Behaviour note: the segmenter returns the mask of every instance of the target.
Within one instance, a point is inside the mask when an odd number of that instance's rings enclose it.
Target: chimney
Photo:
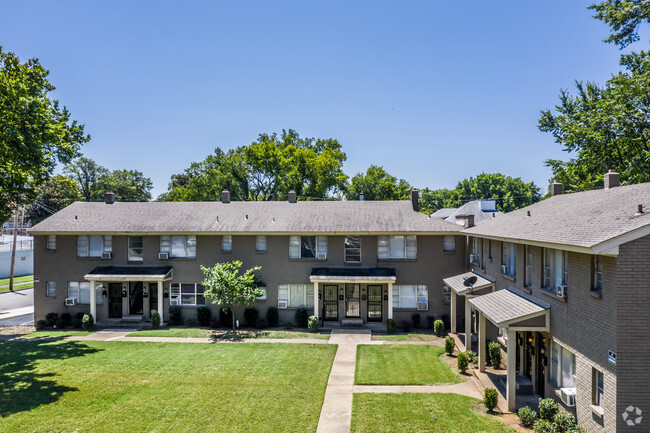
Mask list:
[[[294,191],[293,189],[289,191],[288,196],[288,202],[291,203],[296,203],[297,199],[297,198],[295,190]]]
[[[105,203],[108,204],[113,204],[115,201],[115,193],[111,192],[106,192],[105,197]]]
[[[223,204],[227,204],[230,203],[230,195],[229,191],[224,189],[221,194],[221,201]]]
[[[562,184],[558,182],[554,182],[550,184],[550,190],[552,198],[554,196],[561,195],[562,193]]]
[[[413,208],[414,211],[419,212],[420,207],[419,204],[419,190],[414,188],[411,192],[411,200]]]
[[[610,169],[604,176],[604,188],[607,189],[620,186],[620,174],[614,170]]]
[[[474,226],[474,215],[472,214],[464,214],[462,215],[458,215],[454,218],[456,218],[456,224],[461,225],[465,228],[469,228]]]

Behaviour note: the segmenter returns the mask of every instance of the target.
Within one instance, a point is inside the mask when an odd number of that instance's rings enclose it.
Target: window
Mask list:
[[[445,235],[443,239],[443,252],[455,252],[455,236],[451,235]]]
[[[196,237],[192,235],[188,236],[180,235],[182,236],[176,236],[164,235],[160,237],[160,253],[169,253],[169,257],[176,258],[196,258]]]
[[[47,235],[46,246],[46,250],[51,251],[55,251],[56,249],[56,235]]]
[[[90,304],[90,292],[91,282],[68,282],[68,297],[76,297],[79,304]],[[101,285],[95,288],[96,292],[96,304],[102,304],[103,302],[102,289]]]
[[[603,372],[596,369],[592,367],[592,404],[596,406],[603,406],[604,388],[604,376]]]
[[[492,260],[492,240],[488,240],[488,251],[489,259]]]
[[[444,285],[443,286],[443,292],[442,290],[443,296],[443,304],[450,304],[451,302],[451,290],[448,286]]]
[[[426,285],[393,285],[393,308],[417,308],[417,303],[423,303],[428,302],[428,290]]]
[[[543,270],[543,276],[542,287],[548,290],[555,291],[555,286],[561,284],[566,285],[568,282],[568,274],[567,270],[568,260],[568,252],[554,249],[545,248],[543,254],[543,259],[544,263]]]
[[[81,235],[77,237],[77,257],[102,257],[102,253],[112,253],[112,236],[108,235],[107,236],[97,235]]]
[[[49,281],[47,282],[46,283],[46,296],[49,297],[55,297],[56,295],[56,283],[54,282]]]
[[[575,388],[576,357],[572,352],[553,341],[551,349],[551,382],[556,386],[562,388]]]
[[[128,261],[135,262],[143,262],[143,236],[128,236]]]
[[[417,240],[416,236],[409,236],[400,235],[396,236],[378,236],[378,259],[416,259],[417,255]]]
[[[313,284],[282,284],[278,286],[278,301],[287,301],[289,308],[304,307],[302,306],[313,307],[314,305],[314,291]]]
[[[344,248],[345,262],[352,263],[361,263],[361,238],[358,236],[346,236],[344,242]]]
[[[516,277],[516,260],[517,248],[516,244],[509,242],[503,242],[502,245],[503,250],[502,259],[502,273],[511,277],[514,278]]]
[[[232,252],[232,235],[223,235],[222,238],[222,252]]]
[[[203,285],[196,283],[172,283],[170,286],[170,300],[172,304],[188,306],[201,305],[205,305],[205,299],[203,294],[205,289]]]
[[[327,236],[290,236],[289,243],[289,254],[290,258],[317,258],[324,261],[327,257]]]
[[[470,262],[473,263],[480,264],[481,257],[480,256],[480,245],[481,239],[477,238],[473,237],[475,238],[472,238],[472,256],[470,256]]]
[[[263,236],[256,236],[256,252],[267,252],[267,237],[262,235]]]
[[[593,258],[593,284],[592,289],[595,291],[602,292],[602,279],[603,267],[602,258],[596,254]]]
[[[529,245],[525,245],[525,265],[524,270],[525,274],[524,283],[525,287],[532,288],[532,249]]]

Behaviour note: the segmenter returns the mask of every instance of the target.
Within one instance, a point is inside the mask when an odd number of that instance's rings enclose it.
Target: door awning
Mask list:
[[[352,268],[313,268],[310,277],[311,282],[320,282],[343,283],[360,282],[383,283],[394,283],[396,280],[395,268]]]
[[[494,282],[489,280],[478,274],[473,272],[467,272],[462,274],[457,275],[443,279],[443,283],[457,294],[462,295],[471,294],[476,291],[494,287]],[[469,277],[476,277],[476,282],[471,287],[465,285],[465,283]]]
[[[525,294],[514,288],[508,288],[487,294],[474,297],[469,300],[470,305],[482,314],[497,327],[520,331],[548,331],[550,326],[550,304],[544,302]]]
[[[98,266],[89,273],[84,276],[85,279],[91,281],[165,281],[173,279],[173,266]]]

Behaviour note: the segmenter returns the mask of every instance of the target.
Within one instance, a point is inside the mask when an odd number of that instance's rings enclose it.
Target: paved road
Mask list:
[[[34,322],[34,314],[30,312],[30,314],[19,316],[12,317],[7,319],[2,319],[2,315],[0,315],[0,326],[21,326],[32,325]]]
[[[0,312],[12,310],[19,308],[21,308],[33,306],[33,289],[26,289],[13,292],[8,292],[0,293]],[[0,317],[1,320],[1,314]]]

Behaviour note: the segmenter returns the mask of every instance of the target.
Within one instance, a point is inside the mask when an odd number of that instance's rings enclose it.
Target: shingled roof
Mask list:
[[[270,201],[266,202],[154,202],[118,202],[111,204],[100,202],[76,202],[36,225],[30,230],[30,234],[52,234],[95,233],[103,234],[132,233],[186,233],[190,234],[209,233],[263,233],[340,234],[392,233],[437,234],[460,232],[463,227],[414,211],[410,201],[302,201],[295,203]]]
[[[554,196],[532,205],[483,222],[479,225],[465,230],[466,234],[506,240],[535,242],[590,249],[595,253],[604,253],[633,238],[650,234],[650,183],[616,187]],[[642,205],[644,210],[641,214],[637,213],[638,205]]]

